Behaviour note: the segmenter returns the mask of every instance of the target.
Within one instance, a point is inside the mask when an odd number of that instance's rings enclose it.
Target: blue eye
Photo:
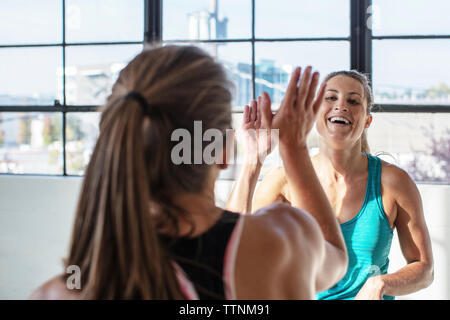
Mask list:
[[[324,99],[331,101],[335,101],[338,99],[336,97],[332,96],[328,97],[327,97]]]
[[[348,102],[353,105],[356,105],[360,103],[358,101],[353,99],[349,99]]]

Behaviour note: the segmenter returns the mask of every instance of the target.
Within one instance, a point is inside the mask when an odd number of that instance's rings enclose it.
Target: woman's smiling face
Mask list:
[[[337,75],[327,81],[327,85],[325,95],[318,112],[316,124],[317,130],[321,138],[340,149],[349,147],[358,141],[361,137],[365,129],[369,127],[373,117],[368,112],[368,107],[363,85],[357,80],[345,75]]]

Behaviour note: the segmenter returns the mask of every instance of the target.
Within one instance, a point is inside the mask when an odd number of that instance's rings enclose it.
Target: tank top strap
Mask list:
[[[386,215],[382,201],[381,188],[381,180],[382,164],[381,159],[377,157],[370,154],[366,154],[368,158],[369,163],[368,167],[370,180],[370,194],[369,198],[377,204],[380,213],[382,218],[387,219],[387,215]]]
[[[369,180],[367,185],[368,189],[368,190],[365,191],[369,194],[369,200],[376,200],[380,192],[380,183],[381,171],[380,162],[379,158],[376,157],[369,154],[366,154],[366,155],[368,159],[368,180]]]

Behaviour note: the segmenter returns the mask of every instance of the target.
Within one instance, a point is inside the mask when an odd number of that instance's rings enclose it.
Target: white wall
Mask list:
[[[0,176],[0,299],[26,299],[34,288],[46,280],[63,271],[62,259],[66,254],[71,233],[73,215],[81,182],[81,178],[37,177]]]
[[[73,216],[81,183],[81,178],[40,177],[24,176],[0,176],[0,299],[26,299],[35,287],[55,275],[63,272],[61,259],[66,255],[72,228]],[[433,284],[428,288],[411,295],[397,298],[401,299],[450,299],[450,219],[448,215],[450,206],[450,186],[420,185],[419,188],[423,197],[426,220],[431,234],[435,263],[435,279]],[[403,266],[404,262],[396,237],[390,255],[391,262],[390,271],[394,271]],[[233,182],[220,181],[216,186],[218,204],[225,203]]]

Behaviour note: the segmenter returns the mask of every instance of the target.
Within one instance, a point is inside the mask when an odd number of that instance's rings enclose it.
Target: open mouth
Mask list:
[[[328,121],[334,124],[347,125],[351,125],[351,121],[343,117],[334,116],[329,118],[328,117]]]

